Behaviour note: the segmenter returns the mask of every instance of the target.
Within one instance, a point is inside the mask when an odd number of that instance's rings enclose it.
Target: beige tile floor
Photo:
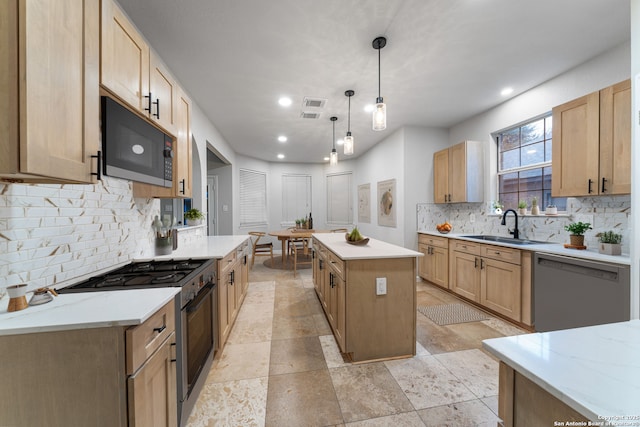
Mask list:
[[[257,263],[250,273],[250,283],[248,293],[222,354],[217,356],[188,423],[188,427],[221,426],[492,426],[497,425],[498,362],[481,349],[482,339],[524,333],[519,329],[498,319],[444,326],[437,325],[421,314],[417,313],[417,356],[407,359],[354,365],[345,362],[340,354],[313,288],[310,269],[304,270],[294,280],[292,272],[268,269]],[[419,282],[417,286],[418,305],[443,304],[460,301],[434,286]]]

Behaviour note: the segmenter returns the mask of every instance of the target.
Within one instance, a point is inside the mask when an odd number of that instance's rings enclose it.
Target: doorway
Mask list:
[[[207,219],[208,217],[207,226],[208,230],[207,235],[212,236],[218,236],[218,176],[207,176],[207,188],[206,192],[207,202]]]

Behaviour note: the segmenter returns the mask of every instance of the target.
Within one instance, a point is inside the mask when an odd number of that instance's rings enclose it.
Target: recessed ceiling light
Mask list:
[[[278,136],[278,141],[283,143],[287,141],[287,137],[283,135],[279,135],[281,136]]]
[[[509,87],[506,87],[508,88],[504,88],[501,92],[502,97],[503,96],[507,96],[513,93],[513,88]]]
[[[344,143],[344,139],[340,138],[341,139],[336,140],[336,144],[339,145],[343,145]]]
[[[278,154],[277,157],[279,159],[284,159],[285,157],[285,155],[283,154]]]
[[[375,106],[372,104],[368,104],[364,107],[364,111],[368,113],[371,113],[373,111]]]
[[[324,161],[328,161],[331,159],[328,157],[324,157],[323,159]]]
[[[291,98],[287,97],[281,97],[278,101],[278,103],[282,106],[289,106],[293,103],[292,102]]]

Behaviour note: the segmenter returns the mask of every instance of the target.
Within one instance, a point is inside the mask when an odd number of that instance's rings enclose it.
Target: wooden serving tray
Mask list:
[[[566,243],[565,242],[564,247],[569,249],[586,250],[587,248],[587,246],[581,245],[573,245]]]

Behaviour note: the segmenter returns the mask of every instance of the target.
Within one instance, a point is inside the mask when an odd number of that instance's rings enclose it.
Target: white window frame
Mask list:
[[[267,177],[265,172],[241,168],[239,172],[239,177],[240,199],[239,204],[240,228],[251,228],[265,226],[268,224],[267,219]]]
[[[327,220],[327,225],[349,225],[353,224],[353,188],[352,190],[353,174],[351,171],[337,173],[326,175]],[[346,216],[341,217],[340,211],[346,211]],[[342,182],[340,178],[347,178],[347,183]]]
[[[301,174],[282,174],[282,215],[281,226],[286,227],[294,226],[296,220],[307,216],[312,212],[312,179],[311,175]]]

